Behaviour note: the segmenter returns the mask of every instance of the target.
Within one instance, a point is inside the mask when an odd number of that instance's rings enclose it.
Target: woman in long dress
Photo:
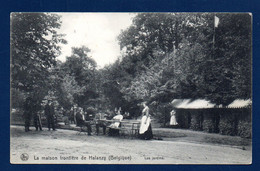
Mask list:
[[[145,104],[147,103],[143,103],[143,106],[144,108],[142,112],[142,116],[141,123],[139,131],[139,137],[142,139],[148,140],[153,138],[152,128],[151,125],[151,121],[149,113],[149,107]]]
[[[121,113],[121,106],[118,110],[116,109],[115,108],[115,113],[116,115],[111,119],[116,121],[108,126],[109,127],[109,131],[108,134],[112,136],[118,136],[119,134],[119,129],[118,129],[120,126],[120,121],[123,120],[123,115]]]
[[[176,114],[175,110],[172,110],[170,113],[171,116],[170,121],[170,126],[175,126],[179,124],[177,123],[175,114]]]

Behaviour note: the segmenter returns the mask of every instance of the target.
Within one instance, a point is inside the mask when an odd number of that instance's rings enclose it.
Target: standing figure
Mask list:
[[[36,131],[38,131],[38,127],[41,132],[42,130],[41,115],[39,112],[35,112],[34,115],[34,125],[36,129]]]
[[[25,102],[24,107],[24,111],[25,127],[25,132],[26,132],[30,131],[29,127],[30,127],[31,118],[32,114],[33,111],[31,110],[33,109],[32,102],[32,98],[28,97]]]
[[[76,103],[73,107],[72,112],[73,116],[73,120],[76,125],[77,125],[77,122],[76,115],[79,109],[78,110],[78,106]]]
[[[175,114],[176,114],[175,110],[172,110],[170,113],[171,116],[170,121],[170,126],[175,126],[179,124],[177,123]]]
[[[49,132],[51,128],[54,130],[55,130],[54,117],[54,107],[51,101],[50,102],[50,99],[45,107],[45,114],[47,118],[47,121]]]
[[[149,113],[149,108],[146,104],[146,102],[144,102],[143,105],[144,109],[142,111],[142,116],[141,123],[139,131],[139,137],[142,139],[149,140],[153,138],[152,128],[151,125],[151,121]]]
[[[75,111],[74,106],[72,106],[69,112],[69,119],[70,123],[68,124],[75,124],[74,115]]]
[[[83,109],[79,107],[78,107],[75,113],[76,126],[81,126],[82,122],[85,121],[85,117],[83,113]]]
[[[117,113],[115,114],[120,115],[121,115],[121,107],[119,107]]]
[[[111,113],[111,114],[110,118],[111,116],[110,120],[111,119],[118,114],[118,109],[116,107],[114,110],[114,113]]]

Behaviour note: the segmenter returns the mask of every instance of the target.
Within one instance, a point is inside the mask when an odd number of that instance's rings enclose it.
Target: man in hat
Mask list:
[[[51,127],[54,131],[55,130],[54,117],[54,107],[51,101],[49,99],[48,102],[46,106],[45,107],[45,114],[47,118],[48,128],[50,132]]]

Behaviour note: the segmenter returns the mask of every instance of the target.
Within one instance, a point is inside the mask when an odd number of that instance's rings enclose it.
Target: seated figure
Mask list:
[[[123,115],[119,114],[115,116],[114,116],[112,120],[114,120],[116,121],[109,126],[109,127],[114,128],[118,128],[120,124],[120,122],[123,118]]]
[[[95,118],[96,128],[96,134],[99,135],[99,127],[102,127],[103,129],[103,133],[105,136],[106,132],[106,128],[107,126],[106,122],[100,120],[105,120],[106,119],[106,115],[102,113],[98,113],[96,114],[94,120]]]
[[[119,129],[116,129],[120,127],[120,122],[123,118],[123,115],[119,114],[115,116],[114,116],[112,120],[114,120],[116,121],[107,127],[111,128],[109,129],[109,133],[108,134],[113,136],[118,135],[119,135]]]
[[[77,126],[83,127],[86,126],[87,128],[88,135],[91,135],[92,130],[91,127],[90,122],[85,121],[85,118],[83,110],[79,110],[78,112],[77,110],[76,116],[76,120]]]

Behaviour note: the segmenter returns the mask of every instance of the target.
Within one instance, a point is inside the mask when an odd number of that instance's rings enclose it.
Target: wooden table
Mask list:
[[[115,122],[115,120],[111,120],[103,119],[98,119],[98,121],[107,122],[111,123],[114,122]]]

